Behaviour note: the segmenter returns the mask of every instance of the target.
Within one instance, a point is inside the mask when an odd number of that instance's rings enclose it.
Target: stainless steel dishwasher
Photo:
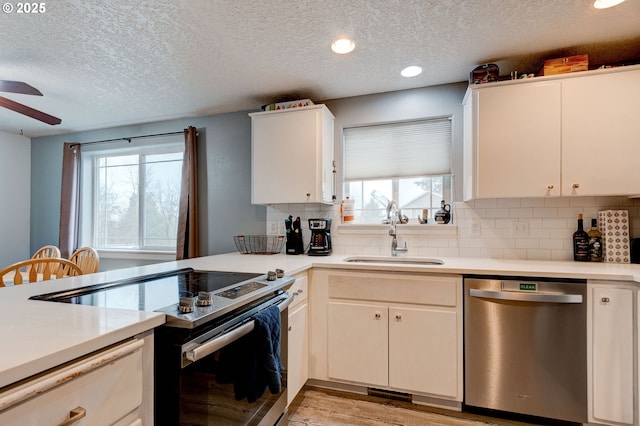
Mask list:
[[[465,367],[465,405],[568,421],[587,423],[586,306],[586,282],[564,282],[513,278],[509,279],[489,278],[464,278]]]

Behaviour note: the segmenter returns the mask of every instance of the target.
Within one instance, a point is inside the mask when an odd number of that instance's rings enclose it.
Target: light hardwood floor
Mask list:
[[[289,415],[288,426],[308,426],[349,425],[374,426],[389,425],[423,426],[427,425],[446,426],[523,426],[532,424],[508,420],[496,419],[472,414],[455,412],[420,406],[411,403],[361,395],[356,395],[349,393],[306,386],[292,403],[289,409]]]

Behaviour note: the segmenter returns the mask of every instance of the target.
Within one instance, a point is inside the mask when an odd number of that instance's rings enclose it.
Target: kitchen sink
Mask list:
[[[344,259],[345,262],[356,263],[377,263],[400,264],[431,265],[444,265],[443,261],[439,259],[416,257],[403,257],[381,256],[356,256],[350,257]]]

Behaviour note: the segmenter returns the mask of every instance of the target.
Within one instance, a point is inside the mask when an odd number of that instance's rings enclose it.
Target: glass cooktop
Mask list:
[[[214,271],[195,271],[191,269],[173,271],[169,274],[139,278],[134,281],[110,283],[78,289],[73,291],[35,296],[31,299],[45,300],[75,304],[146,311],[157,311],[170,306],[178,304],[180,297],[195,297],[201,291],[210,292],[221,297],[234,298],[247,293],[247,286],[256,291],[253,285],[261,283],[249,281],[263,274]],[[214,292],[222,289],[227,289],[218,293]],[[245,280],[250,282],[241,285]]]

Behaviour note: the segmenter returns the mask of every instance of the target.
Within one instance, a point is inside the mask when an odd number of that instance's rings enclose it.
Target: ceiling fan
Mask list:
[[[52,125],[56,125],[61,123],[61,119],[24,105],[1,96],[0,97],[0,106],[4,107],[19,113],[43,122]],[[0,92],[6,92],[40,96],[44,96],[39,90],[23,82],[18,81],[0,80]]]

